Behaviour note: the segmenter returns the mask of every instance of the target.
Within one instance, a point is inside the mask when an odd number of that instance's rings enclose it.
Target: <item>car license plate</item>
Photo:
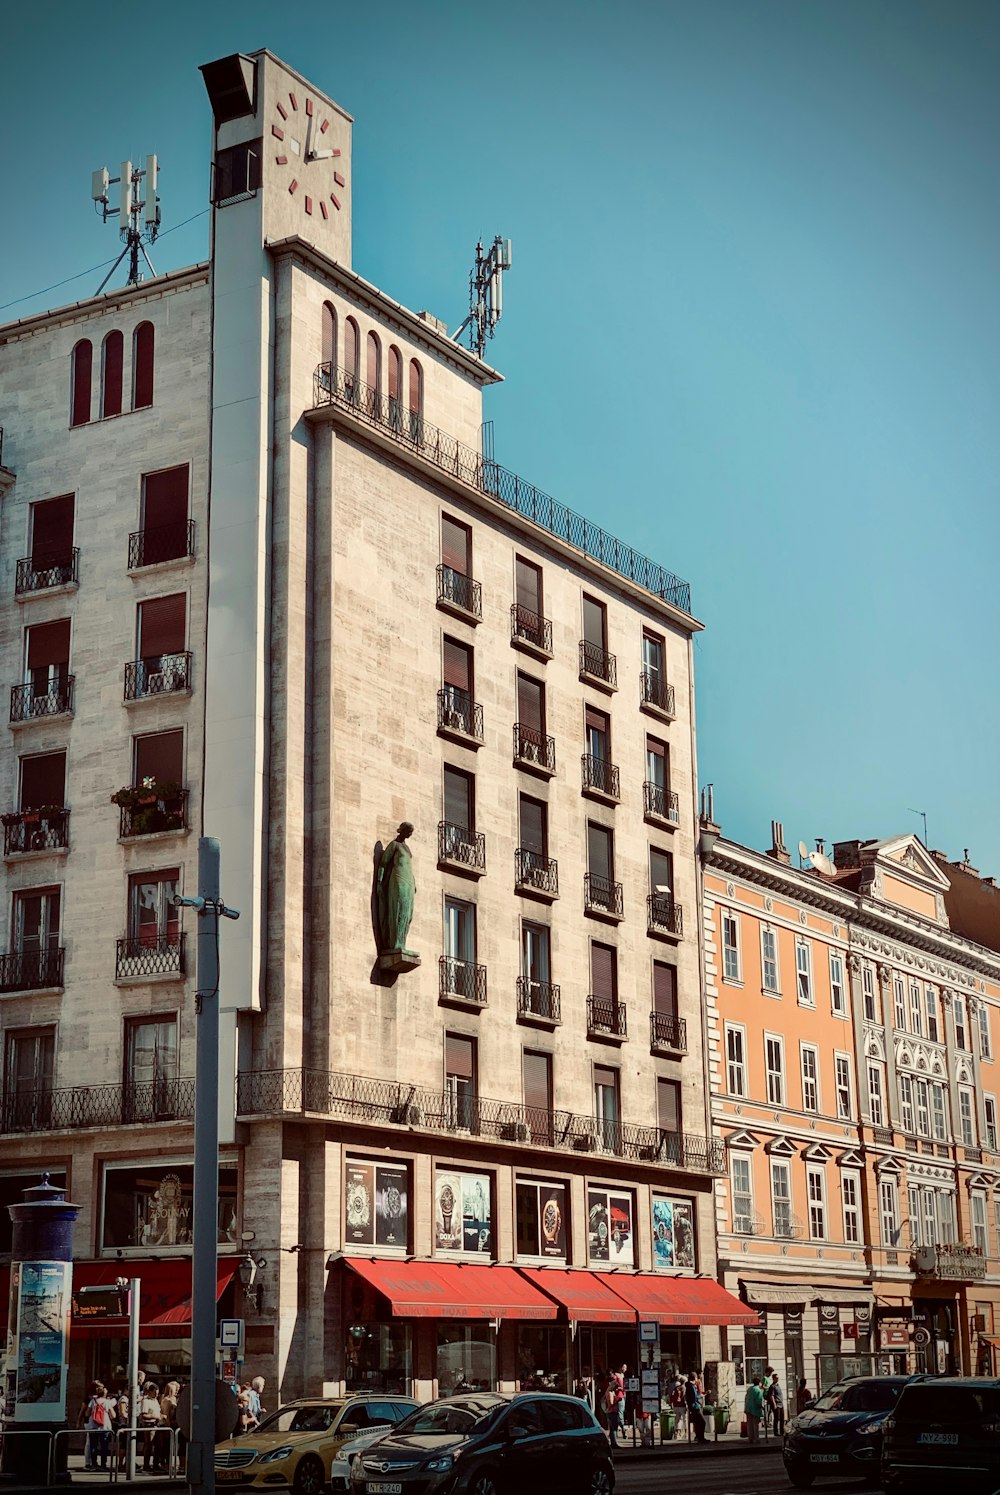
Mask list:
[[[370,1495],[402,1495],[402,1484],[399,1482],[394,1482],[376,1481],[378,1482],[368,1482],[367,1489]]]
[[[243,1469],[222,1469],[216,1468],[215,1473],[215,1478],[217,1482],[238,1482],[246,1477]]]
[[[957,1445],[959,1441],[958,1434],[950,1433],[920,1432],[916,1441],[921,1444],[952,1445]]]
[[[810,1463],[821,1463],[826,1464],[839,1462],[839,1455],[834,1453],[814,1453],[810,1455]]]

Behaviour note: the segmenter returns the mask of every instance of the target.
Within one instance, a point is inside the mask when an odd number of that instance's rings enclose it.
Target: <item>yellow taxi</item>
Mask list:
[[[249,1433],[238,1432],[215,1448],[215,1480],[218,1487],[260,1490],[292,1490],[297,1495],[322,1495],[330,1480],[332,1460],[345,1442],[373,1429],[389,1430],[420,1405],[414,1399],[373,1393],[326,1399],[305,1399],[289,1402]]]

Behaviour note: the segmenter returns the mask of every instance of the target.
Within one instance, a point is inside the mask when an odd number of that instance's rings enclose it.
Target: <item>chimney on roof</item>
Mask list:
[[[771,823],[772,844],[766,854],[777,861],[784,865],[790,865],[791,859],[784,842],[784,832],[783,823],[773,819]]]
[[[854,869],[860,867],[860,850],[861,844],[859,840],[848,841],[833,843],[833,859],[835,867],[839,870]]]

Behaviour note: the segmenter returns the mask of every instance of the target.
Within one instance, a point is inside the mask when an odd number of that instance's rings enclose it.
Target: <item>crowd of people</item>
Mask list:
[[[166,1381],[162,1388],[141,1369],[137,1374],[136,1401],[136,1460],[144,1473],[165,1474],[170,1472],[172,1445],[176,1445],[178,1472],[184,1471],[187,1439],[176,1418],[181,1383],[176,1380]],[[126,1469],[129,1439],[120,1434],[131,1427],[131,1398],[125,1369],[118,1366],[115,1377],[116,1390],[111,1390],[102,1381],[95,1381],[80,1408],[76,1425],[86,1431],[84,1470],[108,1470],[116,1465],[119,1471]],[[259,1425],[266,1412],[261,1402],[266,1380],[259,1376],[243,1384],[231,1383],[236,1403],[234,1431],[250,1432]]]

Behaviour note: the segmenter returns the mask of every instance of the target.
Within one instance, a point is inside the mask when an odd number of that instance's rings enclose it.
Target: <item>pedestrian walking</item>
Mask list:
[[[695,1433],[695,1441],[703,1444],[708,1441],[705,1435],[706,1422],[703,1410],[703,1393],[701,1385],[695,1373],[689,1371],[684,1390],[685,1405],[688,1413],[689,1423]]]
[[[813,1398],[811,1391],[808,1388],[807,1383],[805,1378],[800,1378],[798,1382],[796,1393],[796,1412],[801,1413],[805,1410],[812,1404]]]
[[[764,1395],[760,1375],[755,1375],[751,1385],[747,1388],[744,1405],[744,1411],[747,1421],[748,1439],[751,1444],[759,1442],[760,1424],[764,1409]]]
[[[612,1448],[618,1448],[617,1436],[621,1426],[621,1411],[625,1396],[624,1381],[625,1365],[618,1371],[609,1372],[608,1380],[603,1399],[604,1407],[607,1417],[609,1441]]]
[[[766,1392],[766,1398],[772,1417],[774,1432],[777,1437],[781,1437],[783,1433],[785,1420],[785,1406],[783,1389],[780,1383],[779,1374],[775,1371]]]

